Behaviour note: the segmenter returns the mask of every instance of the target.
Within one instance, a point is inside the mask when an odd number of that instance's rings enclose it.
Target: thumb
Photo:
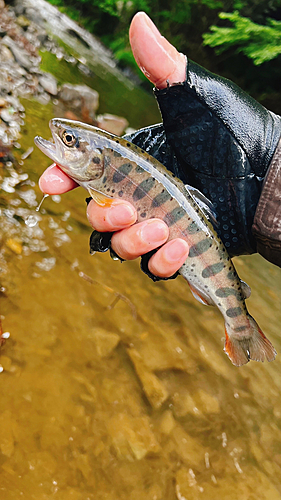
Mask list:
[[[147,78],[158,88],[166,88],[168,79],[170,84],[183,82],[186,78],[186,57],[177,51],[160,33],[149,17],[143,12],[138,12],[132,20],[129,32],[130,41],[133,54],[138,65]]]

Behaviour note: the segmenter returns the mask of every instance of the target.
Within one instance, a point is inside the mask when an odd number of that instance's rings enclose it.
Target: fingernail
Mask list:
[[[161,245],[167,240],[168,236],[168,228],[163,221],[152,220],[148,220],[146,223],[141,226],[140,232],[140,236],[143,241],[147,244],[154,244]]]
[[[119,228],[123,228],[124,226],[133,224],[136,220],[136,210],[131,206],[124,203],[119,203],[117,204],[113,204],[109,210],[107,214],[107,219],[109,223],[117,229]]]
[[[165,249],[165,258],[168,262],[173,263],[179,261],[180,261],[184,258],[187,258],[189,251],[189,247],[187,243],[183,240],[181,239],[176,239],[178,240],[173,240],[168,243]]]

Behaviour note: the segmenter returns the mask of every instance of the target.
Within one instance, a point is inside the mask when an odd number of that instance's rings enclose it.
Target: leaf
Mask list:
[[[255,23],[248,18],[241,16],[238,11],[231,13],[220,12],[219,19],[230,21],[234,27],[219,27],[214,25],[210,27],[211,33],[207,33],[203,34],[204,44],[216,48],[216,53],[221,53],[227,50],[231,47],[236,47],[236,52],[241,52],[253,61],[256,66],[275,58],[281,53],[281,22],[271,19],[267,19],[267,25],[262,25]]]

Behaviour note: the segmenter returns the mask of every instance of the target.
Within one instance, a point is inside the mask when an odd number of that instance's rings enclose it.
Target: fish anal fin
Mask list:
[[[89,193],[96,203],[101,206],[109,206],[113,203],[114,199],[98,191],[97,191],[90,187],[88,187],[88,189]]]
[[[203,291],[194,285],[189,282],[189,286],[192,293],[195,299],[199,301],[201,303],[205,305],[214,305],[214,303],[210,297]]]
[[[274,360],[277,354],[273,346],[263,333],[255,321],[251,316],[248,315],[249,327],[239,334],[231,329],[232,328],[226,326],[225,333],[226,338],[225,343],[224,350],[232,362],[236,366],[241,366],[252,360],[264,362],[266,360],[270,362]]]

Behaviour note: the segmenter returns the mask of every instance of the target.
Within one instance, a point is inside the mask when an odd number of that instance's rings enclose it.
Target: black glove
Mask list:
[[[182,84],[174,85],[162,90],[154,90],[162,114],[163,124],[145,128],[125,137],[156,158],[185,183],[197,188],[213,203],[219,225],[216,229],[231,256],[243,254],[250,254],[256,252],[256,243],[251,230],[254,216],[261,192],[262,184],[280,138],[281,124],[280,117],[269,111],[231,82],[211,73],[194,63],[189,62],[187,68],[187,80]]]

